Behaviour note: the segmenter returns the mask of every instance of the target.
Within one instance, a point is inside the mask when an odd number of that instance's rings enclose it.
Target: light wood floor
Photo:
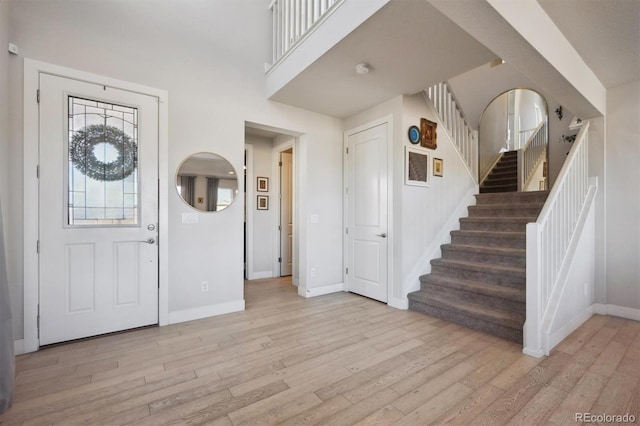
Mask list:
[[[287,279],[254,281],[246,285],[247,311],[159,328],[150,328],[47,348],[17,358],[17,380],[15,405],[0,418],[0,424],[133,424],[137,425],[192,424],[238,425],[243,424],[333,424],[337,425],[428,424],[574,424],[574,413],[613,414],[631,413],[640,419],[640,323],[613,317],[595,316],[564,341],[547,358],[537,359],[522,355],[518,345],[413,312],[401,311],[356,295],[340,293],[305,300],[299,297]]]

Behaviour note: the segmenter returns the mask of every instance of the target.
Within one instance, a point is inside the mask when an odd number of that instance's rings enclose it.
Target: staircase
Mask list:
[[[432,273],[420,277],[421,289],[408,295],[410,309],[456,323],[506,339],[522,343],[526,308],[526,254],[526,223],[535,221],[548,195],[548,191],[534,192],[495,192],[476,195],[476,205],[468,207],[469,217],[460,219],[461,230],[451,232],[452,244],[442,245],[442,258],[431,260]],[[512,154],[506,153],[501,161],[505,160],[510,163]],[[488,186],[493,189],[497,187],[505,188],[508,184]],[[498,164],[496,168],[506,169],[511,165],[502,167]],[[499,175],[507,172],[498,172],[494,170],[493,174]]]
[[[514,192],[518,190],[518,172],[517,168],[518,155],[517,151],[509,151],[503,153],[500,159],[496,164],[487,178],[482,183],[480,187],[480,193]]]

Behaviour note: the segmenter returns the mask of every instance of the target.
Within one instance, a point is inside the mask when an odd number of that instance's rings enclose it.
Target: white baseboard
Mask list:
[[[388,306],[398,309],[403,310],[408,310],[408,300],[406,297],[403,299],[392,297],[391,296],[388,300]]]
[[[265,271],[262,271],[250,273],[248,275],[248,279],[251,280],[261,279],[272,278],[274,277],[273,271],[269,270]]]
[[[201,319],[224,314],[241,311],[245,309],[245,300],[238,300],[240,301],[235,301],[200,307],[177,311],[169,313],[169,324],[172,324]]]
[[[298,294],[303,297],[307,298],[319,296],[332,293],[345,291],[344,283],[339,283],[325,286],[312,288],[307,288],[304,292],[299,286],[298,289],[299,289]]]
[[[16,355],[20,355],[25,353],[24,340],[25,339],[22,339],[18,340],[14,340],[14,354]]]
[[[640,321],[640,309],[638,309],[608,304],[593,304],[594,313],[602,315],[609,315],[637,321]]]
[[[540,358],[544,356],[545,355],[543,350],[542,349],[536,350],[532,350],[526,347],[524,347],[522,352],[526,355],[528,355],[536,358]]]
[[[594,314],[594,310],[593,305],[588,307],[583,311],[579,313],[572,319],[555,332],[549,334],[547,338],[546,349],[545,354],[548,356],[550,352],[554,347],[577,329]]]

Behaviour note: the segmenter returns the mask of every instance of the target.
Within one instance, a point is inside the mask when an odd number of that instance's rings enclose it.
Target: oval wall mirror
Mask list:
[[[175,182],[177,191],[183,201],[191,207],[199,211],[208,212],[220,211],[232,204],[238,193],[238,180],[236,171],[226,159],[216,154],[207,152],[201,152],[192,155],[183,160],[177,170]]]

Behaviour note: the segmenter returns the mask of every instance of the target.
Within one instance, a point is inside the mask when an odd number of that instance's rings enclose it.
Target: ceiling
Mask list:
[[[538,0],[538,2],[574,48],[606,88],[613,87],[640,80],[640,0]]]
[[[424,1],[391,1],[339,43],[271,97],[272,100],[341,118],[347,117],[401,94],[414,94],[431,85],[490,61],[496,56],[428,3]],[[372,70],[367,75],[356,75],[355,65],[363,61],[371,65]]]
[[[465,28],[465,31],[448,17],[456,19],[451,13],[445,15],[437,1],[412,1],[392,0],[363,24],[273,95],[270,99],[340,118],[345,118],[401,94],[413,94],[440,81],[444,81],[486,64],[498,56],[466,32],[474,18],[472,11],[468,13],[469,22],[455,20]],[[613,87],[640,79],[640,0],[537,0],[541,6],[606,88]],[[598,114],[573,87],[552,67],[540,65],[541,58],[512,28],[508,27],[516,40],[503,40],[488,46],[521,45],[521,55],[531,55],[523,64],[530,63],[520,72],[539,79],[556,94],[563,103],[587,106],[576,108],[576,112],[586,117]],[[452,2],[443,0],[448,5],[469,10],[491,7],[483,1]],[[365,75],[356,75],[355,65],[363,61],[371,65],[372,71]],[[476,16],[477,24],[485,27],[491,23]],[[495,19],[499,19],[494,9]]]

